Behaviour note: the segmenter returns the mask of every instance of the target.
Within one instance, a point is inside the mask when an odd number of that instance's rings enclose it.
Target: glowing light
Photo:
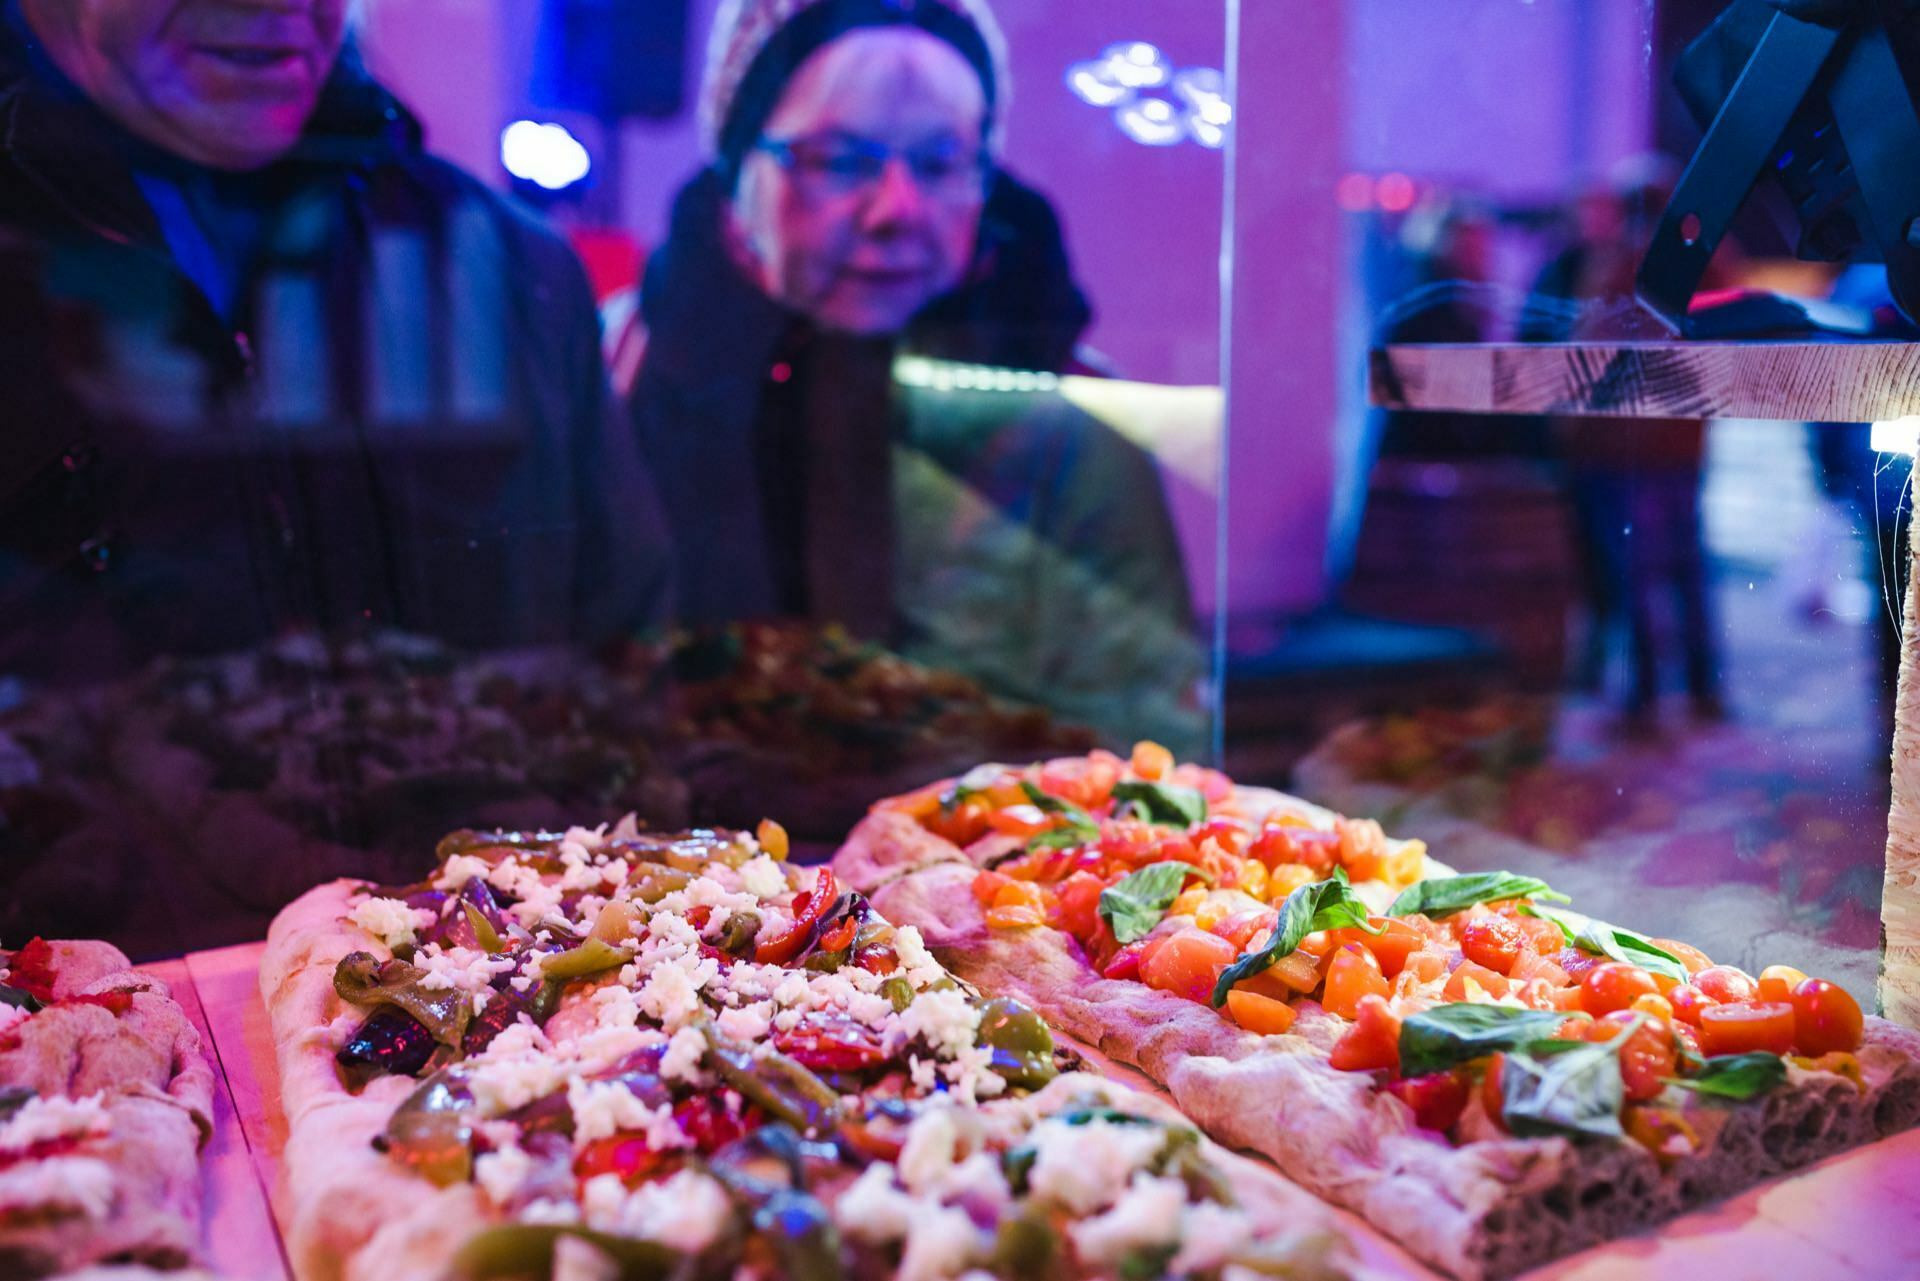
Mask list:
[[[893,364],[893,377],[902,386],[948,391],[956,390],[1010,392],[1055,391],[1061,386],[1061,377],[1049,372],[1018,370],[935,361],[922,357],[901,357]]]
[[[1135,141],[1147,146],[1174,146],[1185,140],[1188,131],[1185,121],[1167,101],[1156,98],[1141,98],[1122,106],[1116,111],[1116,120],[1122,130]]]
[[[1099,107],[1112,107],[1132,96],[1132,90],[1105,77],[1103,64],[1095,62],[1077,63],[1069,69],[1068,84],[1075,94],[1088,104]]]
[[[1406,174],[1390,173],[1381,177],[1376,184],[1375,193],[1379,206],[1390,213],[1403,213],[1412,208],[1417,195],[1416,185]]]
[[[1196,67],[1176,71],[1161,49],[1145,41],[1126,41],[1109,46],[1097,59],[1070,65],[1065,80],[1072,93],[1091,106],[1115,109],[1115,123],[1130,137],[1146,146],[1168,147],[1190,139],[1207,148],[1222,148],[1235,113],[1226,95],[1226,76],[1216,68]]]
[[[1100,59],[1112,80],[1130,89],[1155,88],[1167,83],[1173,71],[1164,54],[1155,46],[1141,40],[1110,45]]]
[[[1913,456],[1920,453],[1920,417],[1910,416],[1897,419],[1872,423],[1870,433],[1870,446],[1875,452]]]
[[[592,167],[591,157],[586,148],[562,125],[520,120],[508,126],[501,134],[501,161],[507,171],[515,177],[551,191],[560,191],[586,178]]]
[[[1339,179],[1335,188],[1335,199],[1343,210],[1355,213],[1365,212],[1374,206],[1374,185],[1372,179],[1364,173],[1352,172]]]

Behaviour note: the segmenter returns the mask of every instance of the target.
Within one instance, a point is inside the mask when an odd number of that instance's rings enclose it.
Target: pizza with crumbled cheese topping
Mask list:
[[[1148,1073],[1214,1138],[1264,1153],[1301,1184],[1360,1212],[1413,1252],[1463,1278],[1496,1278],[1650,1225],[1689,1206],[1920,1122],[1920,1036],[1864,1014],[1844,989],[1781,964],[1753,976],[1675,940],[1656,939],[1577,913],[1543,881],[1498,871],[1460,875],[1379,829],[1173,760],[1163,748],[1144,742],[1126,759],[1104,752],[1024,767],[988,765],[875,806],[832,864],[892,920],[919,928],[929,948],[963,978],[1030,1004],[1059,1028]]]
[[[34,939],[14,950],[0,950],[0,1276],[28,1281],[110,1262],[173,1270],[190,1265],[199,1254],[202,1205],[198,1152],[211,1133],[213,1079],[197,1034],[162,982],[130,968],[127,957],[105,942]]]
[[[286,908],[271,929],[260,978],[275,1035],[287,1132],[281,1219],[299,1281],[371,1281],[375,1278],[901,1278],[905,1279],[1344,1277],[1343,1254],[1306,1197],[1274,1174],[1215,1146],[1167,1104],[1083,1071],[1028,1007],[972,989],[932,958],[915,927],[895,927],[829,869],[792,866],[783,829],[650,835],[627,824],[549,834],[459,833],[442,842],[433,875],[409,886],[330,882]]]

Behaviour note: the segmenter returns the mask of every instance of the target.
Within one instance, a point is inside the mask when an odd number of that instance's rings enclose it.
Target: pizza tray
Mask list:
[[[1770,1281],[1796,1276],[1832,1281],[1911,1281],[1920,1275],[1920,1129],[1836,1157],[1637,1235],[1527,1272],[1520,1281]],[[277,1105],[278,1077],[268,1018],[257,989],[262,943],[190,954],[182,961],[141,967],[170,982],[180,1003],[206,1038],[221,1081],[215,1095],[216,1134],[202,1162],[208,1182],[208,1258],[218,1272],[237,1281],[290,1281],[278,1229],[279,1165],[287,1133]],[[1355,1276],[1363,1281],[1444,1281],[1362,1221],[1297,1189],[1302,1223],[1323,1222],[1342,1228],[1354,1244]],[[1086,1046],[1067,1041],[1096,1070],[1166,1100],[1166,1091]]]

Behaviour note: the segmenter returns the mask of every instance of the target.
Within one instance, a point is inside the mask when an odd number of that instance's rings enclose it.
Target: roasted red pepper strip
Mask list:
[[[844,1015],[816,1011],[806,1015],[793,1028],[775,1034],[775,1048],[810,1070],[834,1072],[857,1071],[881,1065],[891,1057],[875,1035],[863,1025]]]
[[[860,922],[854,914],[848,914],[839,922],[823,931],[819,937],[818,950],[823,953],[833,953],[842,951],[851,947],[858,933]]]
[[[54,955],[51,946],[43,938],[35,937],[13,954],[9,964],[8,986],[28,993],[43,1004],[51,1003],[55,976],[53,970]]]
[[[104,1008],[116,1016],[124,1014],[132,1007],[132,992],[124,990],[116,990],[103,993],[75,995],[61,1000],[56,1004],[63,1006],[90,1005]]]
[[[784,964],[800,954],[806,945],[821,917],[838,898],[839,891],[836,879],[830,868],[820,867],[814,887],[798,895],[793,904],[793,922],[787,929],[776,935],[760,938],[755,949],[755,962],[762,964]]]

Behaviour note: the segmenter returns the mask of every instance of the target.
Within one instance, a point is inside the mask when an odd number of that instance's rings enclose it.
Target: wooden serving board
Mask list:
[[[1830,1160],[1663,1225],[1654,1231],[1571,1257],[1526,1274],[1520,1281],[1776,1281],[1783,1277],[1818,1278],[1822,1281],[1911,1281],[1920,1275],[1920,1130]],[[263,943],[189,955],[184,961],[144,968],[168,980],[207,1040],[223,1083],[216,1095],[216,1137],[205,1158],[209,1183],[209,1256],[225,1277],[290,1281],[277,1227],[279,1161],[287,1135],[276,1105],[278,1077],[266,1012],[258,994],[257,971]],[[1353,1243],[1358,1281],[1445,1281],[1364,1222],[1297,1189],[1302,1224],[1323,1223],[1343,1230]],[[1168,1096],[1145,1077],[1082,1045],[1073,1046],[1094,1068],[1164,1099]]]

